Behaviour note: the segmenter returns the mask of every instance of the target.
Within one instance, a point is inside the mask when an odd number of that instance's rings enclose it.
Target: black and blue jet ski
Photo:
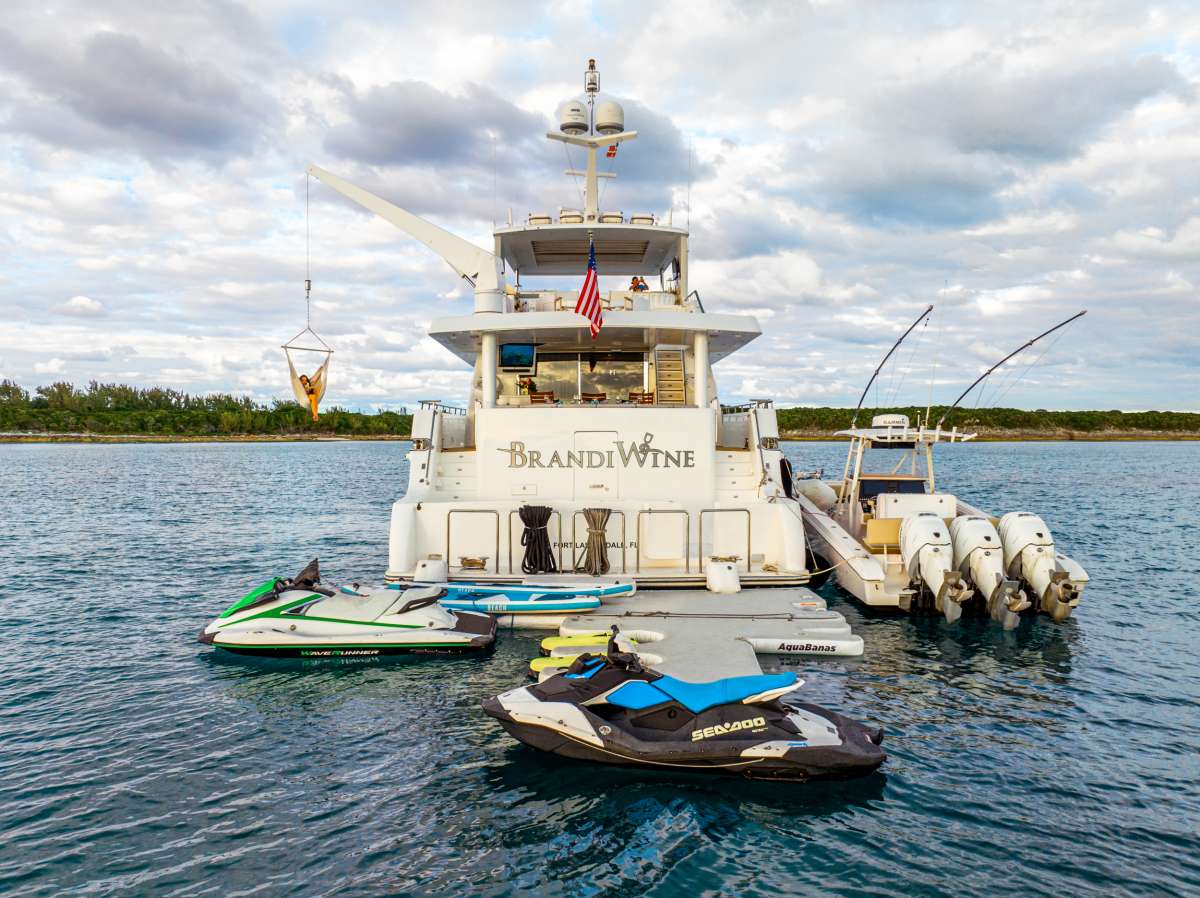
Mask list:
[[[613,639],[605,655],[581,654],[567,671],[538,684],[511,690],[483,702],[482,709],[522,743],[565,757],[623,765],[723,772],[752,778],[799,781],[865,775],[877,769],[885,759],[882,730],[787,696],[803,685],[795,673],[763,674],[699,683],[688,682],[642,667],[635,655],[618,651]]]

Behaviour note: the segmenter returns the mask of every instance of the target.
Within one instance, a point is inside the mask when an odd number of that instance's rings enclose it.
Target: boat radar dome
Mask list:
[[[872,427],[885,428],[908,428],[910,423],[908,416],[901,414],[885,414],[872,417]]]
[[[595,129],[598,134],[607,136],[607,135],[619,133],[624,130],[624,111],[620,104],[613,101],[606,101],[596,106]]]
[[[559,109],[559,127],[562,132],[568,134],[583,134],[589,130],[589,119],[587,109],[583,103],[577,100],[571,100],[564,103]]]

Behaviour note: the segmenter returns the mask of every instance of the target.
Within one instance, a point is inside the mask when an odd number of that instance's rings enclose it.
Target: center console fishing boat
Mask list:
[[[1057,550],[1047,524],[1031,512],[1011,512],[996,518],[937,486],[932,449],[938,442],[955,443],[973,439],[976,434],[912,425],[906,415],[876,415],[870,427],[841,431],[850,441],[842,479],[829,482],[814,477],[796,480],[795,490],[814,549],[832,568],[838,585],[865,604],[911,610],[930,606],[951,622],[957,620],[965,607],[976,605],[1008,629],[1016,625],[1019,613],[1030,608],[1048,613],[1056,622],[1066,619],[1078,604],[1089,578],[1080,564]]]
[[[818,472],[793,482],[791,488],[803,513],[806,531],[815,550],[832,570],[839,585],[866,605],[918,609],[936,609],[949,623],[958,620],[966,607],[985,612],[1007,629],[1015,628],[1020,613],[1030,609],[1047,613],[1055,622],[1063,622],[1079,604],[1088,576],[1080,564],[1057,550],[1047,524],[1032,512],[1011,512],[995,518],[937,486],[932,449],[940,442],[955,443],[973,439],[976,435],[942,428],[948,418],[971,391],[1018,354],[1087,314],[1083,310],[1039,334],[993,364],[962,391],[931,428],[928,408],[925,423],[913,427],[905,414],[876,415],[869,428],[855,428],[860,410],[872,384],[897,348],[934,310],[929,305],[889,349],[865,386],[849,428],[836,435],[850,438],[842,479],[825,483]]]

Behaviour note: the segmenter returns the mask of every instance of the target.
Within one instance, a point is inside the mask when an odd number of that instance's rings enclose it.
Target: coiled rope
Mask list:
[[[547,525],[553,510],[547,506],[524,505],[519,510],[519,516],[525,527],[520,542],[525,548],[522,563],[522,571],[526,574],[556,573],[558,572],[547,530]]]
[[[607,555],[606,534],[606,527],[612,511],[606,508],[585,508],[582,512],[588,528],[588,536],[582,565],[576,563],[575,572],[585,572],[593,576],[607,574],[610,570],[610,563]]]

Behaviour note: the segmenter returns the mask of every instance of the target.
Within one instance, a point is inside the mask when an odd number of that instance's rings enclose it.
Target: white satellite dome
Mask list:
[[[569,134],[577,134],[586,133],[589,129],[589,120],[586,106],[578,100],[569,100],[560,107],[558,116],[560,131]]]
[[[601,103],[596,107],[595,130],[602,135],[607,135],[619,133],[624,130],[624,111],[620,104],[614,101],[606,101]]]

